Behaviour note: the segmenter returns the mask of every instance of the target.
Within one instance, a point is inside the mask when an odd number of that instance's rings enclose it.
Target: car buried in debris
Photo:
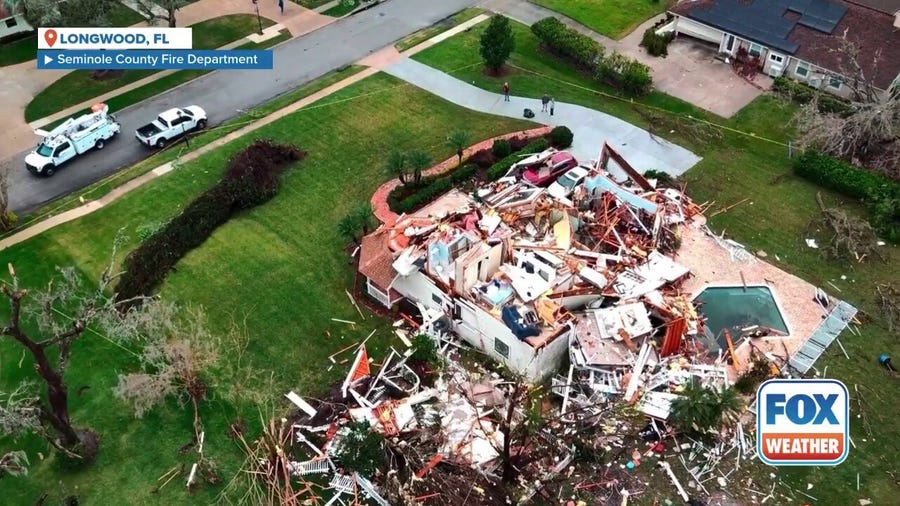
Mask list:
[[[589,173],[590,169],[582,166],[578,166],[565,173],[549,186],[547,191],[550,195],[559,199],[566,199],[572,194],[576,187],[582,183]]]
[[[521,174],[524,181],[534,186],[543,187],[549,186],[558,178],[569,170],[577,166],[578,162],[573,155],[567,152],[558,152],[553,154],[543,163],[539,165],[530,167]]]

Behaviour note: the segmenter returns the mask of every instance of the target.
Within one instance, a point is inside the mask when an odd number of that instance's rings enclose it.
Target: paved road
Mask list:
[[[281,45],[274,50],[275,69],[270,71],[216,71],[183,86],[121,111],[112,111],[123,126],[121,137],[112,142],[101,152],[91,152],[63,167],[51,178],[37,178],[24,169],[24,152],[16,156],[10,180],[10,208],[19,213],[28,212],[56,198],[76,191],[148,156],[150,152],[134,139],[134,129],[152,120],[159,111],[175,106],[198,104],[207,109],[211,125],[216,125],[238,114],[236,110],[250,108],[306,83],[332,70],[354,62],[418,30],[426,27],[462,9],[476,4],[479,0],[390,0],[371,9],[338,21],[306,35]]]

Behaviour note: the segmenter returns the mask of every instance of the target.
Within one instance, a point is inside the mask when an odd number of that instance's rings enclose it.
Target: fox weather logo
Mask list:
[[[757,411],[758,452],[762,461],[773,466],[798,465],[837,465],[844,461],[848,454],[849,426],[849,395],[845,385],[838,380],[768,380],[759,387],[757,395]]]

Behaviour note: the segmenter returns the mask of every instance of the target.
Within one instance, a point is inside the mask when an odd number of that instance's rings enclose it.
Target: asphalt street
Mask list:
[[[10,178],[9,200],[11,209],[20,214],[29,212],[42,205],[64,195],[72,193],[150,155],[152,151],[138,143],[134,136],[135,129],[149,122],[160,112],[175,106],[199,105],[207,111],[210,126],[214,126],[239,114],[239,110],[253,107],[315,79],[333,70],[354,62],[416,31],[429,26],[464,8],[477,4],[478,0],[390,0],[363,12],[340,20],[274,48],[274,70],[217,71],[141,103],[119,111],[111,111],[122,125],[122,133],[101,151],[92,151],[63,166],[50,178],[35,177],[25,169],[24,158],[27,152],[16,155]]]

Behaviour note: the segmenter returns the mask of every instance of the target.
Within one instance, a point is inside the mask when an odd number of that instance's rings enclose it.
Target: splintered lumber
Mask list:
[[[420,479],[439,463],[443,458],[442,454],[436,454],[423,468],[416,472],[416,477]]]
[[[666,471],[670,479],[675,486],[679,494],[685,502],[689,502],[690,500],[689,496],[688,496],[669,465],[667,462],[660,462],[660,464]]]
[[[194,463],[190,472],[187,482],[187,487],[190,487],[193,483],[195,479],[198,466],[198,464]]]
[[[367,319],[361,310],[353,296],[350,293],[350,292],[345,289],[345,293],[348,297],[353,306],[354,306],[363,320]]]
[[[335,318],[331,318],[332,321],[348,324],[352,325],[356,325],[357,323],[352,321]]]
[[[334,364],[335,363],[337,363],[334,357],[355,347],[359,345],[359,342],[356,342],[334,353],[328,357],[330,361]]]
[[[730,333],[727,329],[723,329],[724,334],[729,352],[732,358],[735,369],[737,369],[740,367],[740,363],[735,351],[732,339]]]

